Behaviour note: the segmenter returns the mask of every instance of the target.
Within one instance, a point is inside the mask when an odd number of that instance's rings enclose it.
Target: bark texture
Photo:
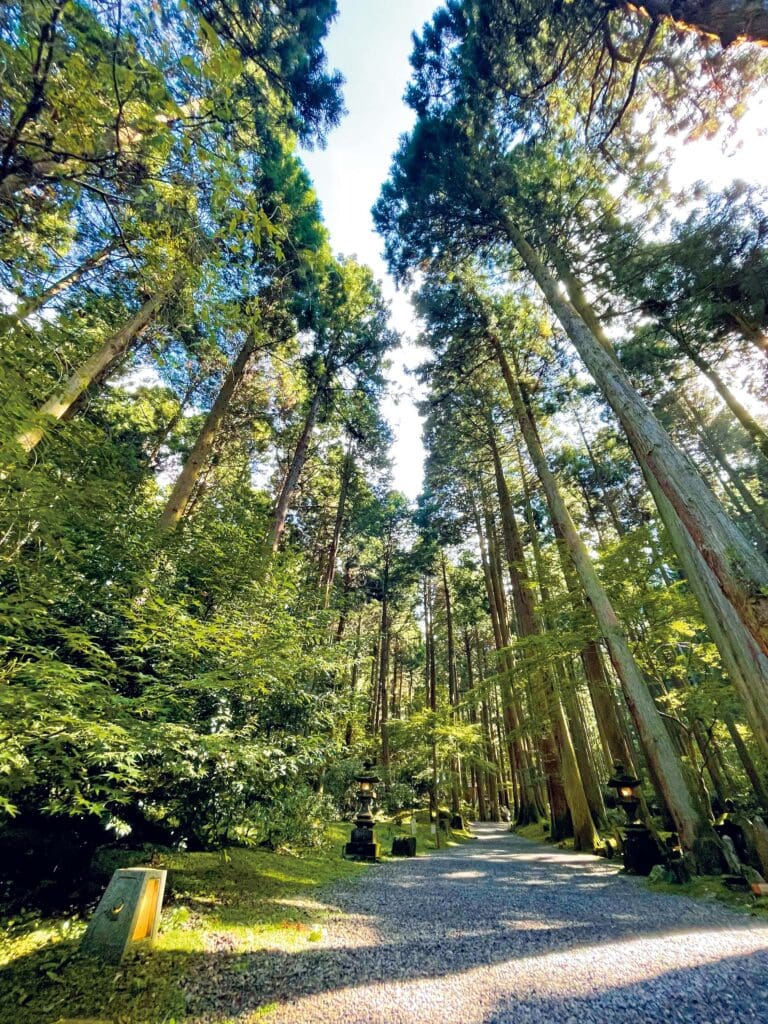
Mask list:
[[[565,716],[555,676],[550,667],[529,674],[533,698],[541,696],[550,720],[553,736],[544,738],[549,745],[554,739],[554,749],[550,753],[551,768],[562,784],[572,821],[575,849],[592,851],[599,843],[572,738]],[[502,528],[506,551],[518,632],[521,637],[538,636],[541,632],[541,625],[534,606],[521,537],[515,518],[495,436],[492,427],[489,433],[489,444],[493,457],[497,490],[502,516]]]
[[[679,451],[652,412],[639,395],[618,362],[575,276],[567,265],[563,254],[553,246],[550,255],[569,291],[570,300],[564,296],[556,279],[513,221],[506,223],[509,237],[623,427],[636,458],[650,471],[718,581],[722,590],[764,653],[768,656],[768,564],[757,556],[751,544],[725,513],[724,509],[689,458]]]
[[[269,540],[269,548],[274,555],[278,551],[285,527],[290,503],[299,480],[300,475],[306,460],[312,435],[319,410],[322,394],[322,386],[318,385],[309,408],[301,434],[277,501]]]
[[[330,597],[336,570],[336,562],[344,518],[347,495],[352,474],[353,460],[351,445],[346,451],[342,467],[339,497],[333,532],[327,555],[327,562],[323,579],[323,607],[327,609],[330,603]]]
[[[764,754],[768,757],[768,656],[724,590],[712,567],[684,523],[647,460],[636,451],[639,464],[680,563],[699,605],[708,628],[719,651],[725,668],[744,702],[752,728]],[[552,246],[552,256],[566,285],[577,312],[600,346],[612,357],[612,347],[576,278],[556,248]],[[753,559],[759,563],[759,557],[753,554]]]
[[[645,0],[640,4],[630,4],[613,0],[611,6],[640,10],[658,20],[669,19],[684,27],[717,38],[726,47],[739,40],[754,42],[762,46],[768,46],[768,4],[763,0]]]

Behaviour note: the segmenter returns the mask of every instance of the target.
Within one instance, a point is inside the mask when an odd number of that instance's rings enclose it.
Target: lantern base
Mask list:
[[[393,839],[392,848],[392,856],[416,857],[416,853],[417,841],[415,836],[409,837],[400,837]]]
[[[633,823],[624,828],[624,842],[623,861],[626,871],[639,875],[648,876],[655,865],[665,863],[665,858],[647,827],[641,823]]]
[[[374,840],[373,828],[358,825],[353,829],[350,840],[345,847],[345,856],[361,860],[374,861],[380,859],[380,844]]]
[[[378,861],[380,858],[380,844],[377,842],[366,844],[349,842],[345,845],[345,856],[359,860],[372,861]]]

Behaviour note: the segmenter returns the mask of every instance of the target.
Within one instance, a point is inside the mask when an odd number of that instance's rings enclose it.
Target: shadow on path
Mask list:
[[[477,842],[414,860],[383,864],[354,882],[330,889],[326,903],[332,913],[324,943],[294,952],[267,951],[153,954],[160,976],[181,978],[189,1020],[211,1022],[248,1019],[255,1011],[277,1003],[275,1021],[320,1024],[389,1024],[443,1021],[447,1024],[544,1021],[664,1021],[702,1023],[768,1022],[768,927],[721,908],[678,897],[652,893],[605,862],[531,844],[499,829],[483,829]],[[39,969],[40,952],[28,958],[30,968]],[[93,1011],[101,1009],[94,993]]]

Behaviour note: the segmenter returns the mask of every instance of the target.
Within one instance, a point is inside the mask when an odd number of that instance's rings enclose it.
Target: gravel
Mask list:
[[[297,952],[255,951],[199,972],[187,985],[190,1019],[200,1022],[248,1019],[254,1011],[276,1003],[268,1024],[580,1024],[684,1024],[768,1023],[768,926],[720,906],[652,892],[605,861],[531,843],[508,833],[507,826],[477,825],[477,841],[424,857],[374,866],[363,878],[326,892],[325,902],[333,908],[320,940]]]

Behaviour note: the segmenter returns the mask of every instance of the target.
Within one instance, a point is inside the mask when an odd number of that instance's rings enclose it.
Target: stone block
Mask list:
[[[393,839],[392,847],[392,856],[412,857],[416,856],[416,837],[400,837]]]
[[[118,963],[130,948],[152,945],[157,933],[167,874],[165,870],[136,867],[116,870],[89,924],[82,941],[82,950],[110,962]]]

